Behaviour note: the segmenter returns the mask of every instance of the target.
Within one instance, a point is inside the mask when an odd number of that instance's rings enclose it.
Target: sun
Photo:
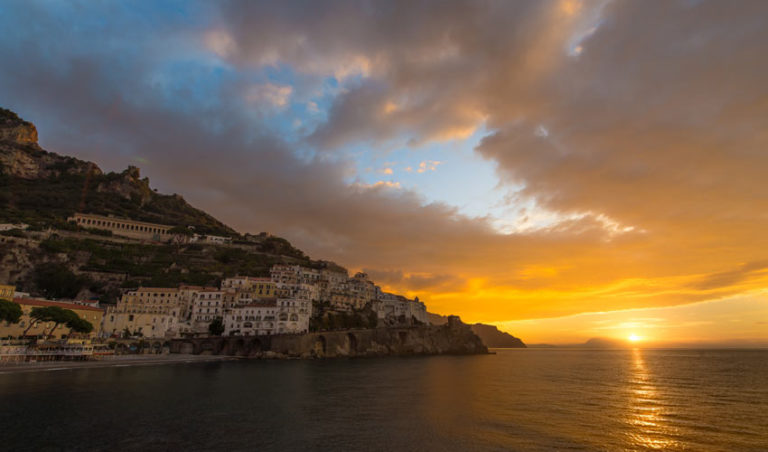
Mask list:
[[[639,341],[642,339],[641,336],[638,335],[634,333],[633,333],[629,335],[627,339],[631,342],[634,343]]]

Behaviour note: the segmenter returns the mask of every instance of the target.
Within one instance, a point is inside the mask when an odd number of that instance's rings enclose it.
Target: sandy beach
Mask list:
[[[172,354],[174,355],[126,355],[95,361],[58,361],[40,362],[6,363],[0,364],[0,375],[8,374],[34,372],[62,371],[74,369],[139,366],[173,364],[181,364],[202,362],[229,361],[239,359],[234,357],[226,356]]]

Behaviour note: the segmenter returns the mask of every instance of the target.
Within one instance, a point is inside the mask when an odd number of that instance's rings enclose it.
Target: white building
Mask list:
[[[411,300],[403,296],[384,292],[383,293],[377,285],[376,290],[376,299],[372,303],[372,308],[376,312],[380,325],[412,324],[414,320],[424,324],[428,324],[426,305],[417,299]]]
[[[230,309],[224,315],[225,335],[238,335],[245,336],[283,334],[296,334],[309,332],[309,320],[311,316],[312,306],[310,301],[294,299],[273,299],[260,301]]]
[[[206,333],[211,322],[217,318],[223,317],[224,313],[223,304],[224,292],[217,289],[203,289],[193,293],[191,303],[190,325],[193,333]]]
[[[223,319],[225,328],[224,335],[256,336],[257,335],[270,335],[276,332],[278,309],[276,300],[263,301],[233,308],[226,312]]]

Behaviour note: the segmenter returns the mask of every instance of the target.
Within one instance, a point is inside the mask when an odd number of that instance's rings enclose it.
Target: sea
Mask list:
[[[768,451],[768,350],[659,350],[501,349],[490,355],[320,360],[236,361],[132,367],[90,368],[0,375],[0,450],[192,451],[197,450],[251,451],[535,451],[563,450],[638,451]]]

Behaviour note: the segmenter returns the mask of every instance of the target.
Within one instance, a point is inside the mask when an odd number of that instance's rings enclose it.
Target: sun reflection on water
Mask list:
[[[663,450],[673,448],[679,443],[670,437],[675,431],[664,419],[665,409],[665,403],[650,371],[646,365],[641,349],[633,349],[632,354],[632,366],[628,383],[629,389],[629,406],[627,412],[627,423],[631,428],[629,435],[632,441],[639,446],[646,448]]]

